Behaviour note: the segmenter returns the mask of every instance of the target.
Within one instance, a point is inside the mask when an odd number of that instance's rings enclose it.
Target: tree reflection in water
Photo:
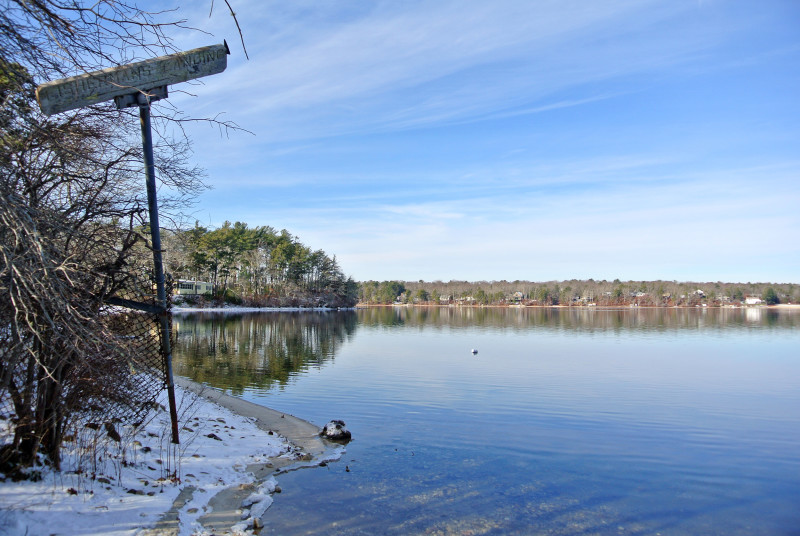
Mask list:
[[[618,332],[629,330],[661,332],[704,330],[727,330],[733,327],[757,327],[761,329],[796,329],[800,320],[800,316],[764,308],[711,309],[705,308],[640,308],[598,309],[585,307],[563,308],[424,307],[372,307],[353,311],[323,312],[282,312],[234,314],[206,313],[177,314],[174,320],[177,337],[174,353],[174,373],[238,394],[249,387],[260,389],[285,386],[291,377],[311,368],[319,368],[334,355],[343,342],[353,337],[356,329],[371,330],[402,326],[422,329],[449,330],[484,328],[503,331]]]
[[[454,329],[482,327],[515,331],[538,329],[561,331],[578,330],[585,332],[601,331],[605,332],[626,329],[666,331],[709,329],[729,329],[733,327],[750,326],[764,328],[793,329],[800,327],[800,316],[792,311],[761,307],[739,308],[671,308],[637,307],[609,308],[580,307],[433,307],[378,306],[358,310],[358,323],[360,329],[371,327],[405,326]]]
[[[333,359],[337,348],[354,334],[357,321],[356,313],[352,311],[338,312],[247,313],[241,314],[197,313],[177,314],[172,323],[177,335],[174,350],[174,370],[176,374],[237,394],[248,388],[283,388],[294,374],[313,368],[319,368],[326,362]]]

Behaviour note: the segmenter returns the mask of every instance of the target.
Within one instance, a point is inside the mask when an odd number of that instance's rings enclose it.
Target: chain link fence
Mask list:
[[[153,284],[142,285],[140,281],[130,279],[131,283],[116,294],[114,302],[126,305],[108,304],[102,307],[108,330],[124,349],[126,373],[119,376],[126,379],[119,387],[123,397],[116,400],[108,400],[103,410],[104,419],[126,422],[138,422],[155,405],[155,401],[166,387],[166,357],[163,352],[159,314],[152,311],[158,308],[156,297],[152,290]],[[168,309],[164,314],[168,315],[170,336],[174,344],[174,333],[169,302]],[[91,411],[84,418],[97,420],[97,412]],[[172,288],[172,282],[168,280],[167,289]]]
[[[166,362],[162,347],[159,310],[152,283],[145,278],[135,278],[126,273],[126,284],[100,307],[98,328],[107,340],[103,346],[105,355],[92,356],[82,360],[62,383],[65,416],[62,423],[63,429],[98,428],[116,423],[135,424],[142,421],[148,412],[153,409],[160,394],[166,387]],[[23,423],[15,412],[14,395],[19,405],[20,393],[14,393],[13,381],[7,388],[0,388],[0,438],[4,437],[7,443],[14,435],[15,429]],[[12,377],[21,378],[30,373],[28,364],[23,360],[6,359],[16,344],[10,326],[0,326],[0,357],[4,366],[12,366],[12,370],[6,370]],[[27,404],[35,404],[39,393],[35,390],[24,397]],[[170,334],[174,334],[168,303]],[[168,290],[173,282],[168,281]]]

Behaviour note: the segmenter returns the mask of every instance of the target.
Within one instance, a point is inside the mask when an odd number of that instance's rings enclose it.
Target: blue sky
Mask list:
[[[204,225],[217,226],[227,220],[285,228],[309,246],[337,256],[344,271],[358,280],[543,280],[582,279],[800,282],[800,1],[738,0],[434,1],[374,2],[233,0],[250,58],[245,59],[233,21],[218,1],[210,18],[208,0],[178,2],[180,15],[211,35],[187,32],[174,35],[182,50],[228,40],[232,50],[227,71],[188,88],[193,97],[172,90],[170,103],[195,116],[219,114],[253,133],[222,134],[206,125],[189,126],[198,164],[207,169],[211,190],[200,198],[194,215]]]

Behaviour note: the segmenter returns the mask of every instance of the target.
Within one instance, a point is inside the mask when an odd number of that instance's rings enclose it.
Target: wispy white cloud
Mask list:
[[[235,0],[252,60],[244,62],[232,21],[217,4],[215,17],[208,20],[206,0],[196,0],[188,5],[193,24],[214,32],[213,42],[226,37],[234,50],[229,69],[196,88],[198,99],[175,97],[175,104],[199,114],[228,110],[227,116],[258,135],[222,139],[205,131],[195,138],[199,162],[209,168],[216,189],[201,202],[216,223],[228,218],[288,229],[310,245],[334,253],[356,278],[558,279],[567,277],[676,278],[718,279],[738,272],[753,280],[773,275],[800,281],[798,189],[796,77],[790,73],[800,42],[784,20],[791,7],[758,7],[745,1],[705,2],[638,0],[380,2],[344,4],[333,0],[284,2]],[[184,48],[209,43],[187,33]],[[767,251],[781,251],[781,257],[766,257]]]
[[[699,172],[674,181],[645,179],[601,190],[543,191],[538,195],[524,198],[514,195],[482,196],[455,201],[411,202],[393,205],[365,203],[356,213],[333,206],[296,215],[285,213],[270,214],[318,246],[337,251],[344,265],[358,267],[355,276],[363,279],[384,273],[386,278],[425,279],[448,278],[485,279],[488,272],[498,279],[548,279],[565,277],[566,273],[586,277],[619,277],[639,279],[647,277],[717,279],[729,271],[729,265],[746,267],[754,279],[769,272],[759,265],[760,251],[780,250],[800,261],[800,247],[793,238],[800,230],[800,216],[789,215],[800,200],[798,191],[784,191],[778,199],[774,189],[785,188],[787,179],[800,175],[800,162],[790,162],[785,165]]]
[[[232,59],[227,73],[206,80],[202,98],[212,100],[203,106],[220,107],[216,94],[245,111],[244,126],[257,116],[269,129],[257,129],[262,142],[411,127],[512,113],[534,113],[564,106],[576,106],[608,97],[609,91],[585,93],[582,97],[542,101],[558,92],[595,82],[642,74],[688,62],[710,45],[708,31],[672,33],[664,29],[671,19],[693,6],[678,2],[666,4],[649,0],[617,0],[599,5],[593,2],[502,2],[388,2],[341,19],[329,6],[298,8],[288,13],[280,4],[243,2],[238,11],[252,60]],[[192,23],[209,26],[204,7]],[[319,9],[330,21],[314,12]]]

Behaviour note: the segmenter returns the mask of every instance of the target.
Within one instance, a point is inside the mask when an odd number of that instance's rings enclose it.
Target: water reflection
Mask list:
[[[420,326],[457,329],[479,327],[509,330],[526,330],[532,328],[559,330],[600,331],[626,329],[641,329],[657,331],[716,328],[737,328],[745,325],[785,329],[794,329],[800,326],[800,316],[792,309],[742,308],[628,308],[612,309],[584,307],[565,308],[428,307],[372,307],[358,311],[360,327]]]
[[[370,331],[400,328],[438,331],[449,330],[490,330],[494,332],[525,332],[533,330],[580,334],[607,333],[658,333],[703,331],[705,335],[743,329],[776,330],[793,330],[800,327],[800,314],[773,309],[757,308],[717,309],[675,309],[637,308],[610,309],[574,308],[470,308],[448,307],[372,307],[356,311],[332,312],[219,314],[215,313],[187,313],[175,315],[174,325],[177,332],[174,367],[175,373],[238,394],[249,388],[266,389],[274,387],[283,388],[292,376],[330,361],[344,342],[354,336],[357,328]]]
[[[280,475],[282,494],[268,512],[264,534],[708,534],[788,533],[799,527],[800,469],[800,363],[795,357],[800,338],[800,311],[769,309],[539,309],[384,307],[337,313],[209,314],[177,315],[176,373],[242,394],[243,398],[319,423],[342,417],[356,436],[341,463],[318,470]]]
[[[193,313],[175,315],[174,328],[177,333],[174,368],[176,374],[238,394],[249,388],[269,388],[276,385],[282,388],[293,374],[312,368],[318,368],[327,361],[332,360],[338,347],[354,333],[358,321],[353,311],[340,313],[260,313],[238,314]]]

